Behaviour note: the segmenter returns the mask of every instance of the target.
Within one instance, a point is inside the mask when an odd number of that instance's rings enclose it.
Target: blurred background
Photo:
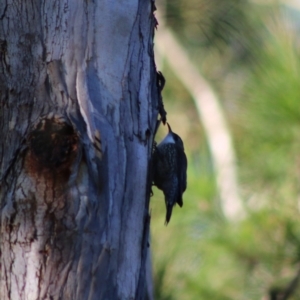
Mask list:
[[[151,199],[151,239],[155,300],[191,300],[195,299],[224,300],[258,300],[300,299],[300,47],[300,1],[220,0],[158,0],[156,16],[159,24],[155,39],[157,69],[162,71],[167,81],[163,94],[164,103],[171,128],[183,138],[188,159],[188,187],[184,195],[184,204],[182,208],[175,206],[169,226],[164,226],[165,208],[162,191],[153,188],[154,195]],[[162,125],[156,138],[158,142],[167,132],[167,128]]]

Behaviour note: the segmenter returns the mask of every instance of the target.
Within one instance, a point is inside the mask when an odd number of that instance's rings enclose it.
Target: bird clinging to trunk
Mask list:
[[[153,155],[153,181],[156,186],[163,191],[165,197],[166,211],[166,217],[165,224],[167,225],[171,218],[173,206],[177,203],[181,208],[183,204],[182,196],[187,186],[187,159],[184,150],[183,142],[177,134],[173,132],[169,124],[167,122],[168,129],[169,131],[165,138],[155,147]]]

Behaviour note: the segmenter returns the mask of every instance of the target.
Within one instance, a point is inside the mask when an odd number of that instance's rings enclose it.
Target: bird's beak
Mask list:
[[[169,133],[173,131],[172,130],[168,122],[167,124],[169,132]]]

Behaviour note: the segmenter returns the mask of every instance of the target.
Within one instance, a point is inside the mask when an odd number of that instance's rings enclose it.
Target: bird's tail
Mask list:
[[[172,204],[167,203],[166,206],[166,217],[165,224],[166,226],[169,222],[171,218],[173,206]]]

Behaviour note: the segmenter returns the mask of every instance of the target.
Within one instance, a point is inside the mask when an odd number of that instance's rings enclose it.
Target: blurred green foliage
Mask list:
[[[153,269],[156,300],[189,300],[198,299],[225,300],[278,299],[291,284],[299,269],[300,263],[300,114],[300,53],[297,20],[300,14],[292,8],[273,3],[262,5],[255,2],[232,0],[225,1],[219,0],[172,0],[166,1],[165,16],[168,24],[177,34],[192,59],[220,96],[231,130],[237,154],[240,190],[248,214],[244,220],[234,223],[225,220],[221,213],[213,166],[205,137],[191,97],[165,63],[163,72],[168,81],[163,95],[168,119],[174,131],[183,137],[189,162],[188,177],[188,188],[184,195],[184,208],[175,207],[169,226],[164,226],[165,207],[162,192],[154,188],[154,195],[151,200]],[[298,285],[292,296],[283,299],[300,299],[300,289]],[[161,128],[160,138],[167,129]]]

